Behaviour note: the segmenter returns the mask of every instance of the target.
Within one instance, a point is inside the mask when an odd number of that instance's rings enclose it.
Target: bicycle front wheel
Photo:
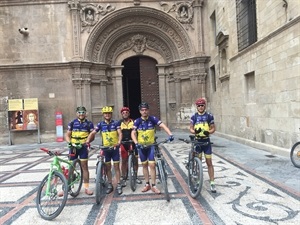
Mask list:
[[[129,155],[128,162],[128,175],[131,189],[133,190],[131,191],[135,191],[136,189],[136,185],[137,173],[136,168],[137,160],[134,155],[130,154],[132,155]]]
[[[188,165],[188,180],[189,192],[192,198],[197,198],[199,195],[201,191],[203,183],[203,172],[202,163],[200,159],[196,157],[193,158],[195,159],[190,159]]]
[[[38,188],[36,200],[36,204],[38,212],[43,219],[47,220],[51,220],[55,218],[60,214],[64,207],[66,203],[68,194],[68,184],[66,179],[64,175],[60,172],[54,171],[45,177],[40,184]]]
[[[158,160],[157,163],[159,173],[160,177],[160,180],[164,191],[165,197],[167,201],[170,201],[170,198],[168,190],[167,181],[166,173],[162,160]]]
[[[74,159],[76,160],[73,160],[72,166],[70,166],[68,178],[69,190],[71,196],[73,197],[77,197],[79,194],[82,186],[83,178],[83,172],[80,160],[78,159]]]
[[[106,167],[104,163],[103,162],[99,162],[96,169],[96,178],[95,191],[96,203],[99,204],[100,204],[101,200],[104,195],[104,189],[106,181]]]
[[[290,153],[290,157],[292,162],[295,167],[300,168],[300,142],[298,142],[294,144],[292,148]]]

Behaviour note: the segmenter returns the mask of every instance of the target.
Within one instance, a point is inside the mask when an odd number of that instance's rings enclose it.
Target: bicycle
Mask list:
[[[97,157],[96,170],[95,192],[96,204],[100,204],[102,198],[105,194],[104,193],[104,188],[106,185],[108,179],[107,178],[107,167],[105,161],[105,157],[104,152],[107,151],[111,151],[115,150],[115,147],[111,147],[101,146],[98,148],[100,149],[99,153]]]
[[[41,182],[39,186],[37,191],[36,204],[38,212],[43,219],[47,220],[51,220],[55,218],[60,214],[64,207],[67,201],[68,193],[73,197],[77,197],[79,194],[82,186],[83,178],[83,172],[79,158],[71,161],[60,158],[59,156],[66,156],[70,157],[75,155],[76,148],[81,148],[82,146],[77,145],[73,145],[73,154],[63,154],[60,152],[54,152],[46,148],[41,148],[42,151],[46,152],[49,156],[54,157],[50,165],[50,170],[48,174],[44,178]],[[59,196],[59,192],[63,192],[63,196]],[[64,163],[67,167],[63,166]]]
[[[137,169],[138,165],[138,160],[135,154],[136,148],[133,148],[133,141],[131,140],[125,140],[127,141],[122,141],[121,144],[128,145],[130,146],[128,150],[128,166],[126,174],[127,175],[122,178],[125,180],[128,178],[132,192],[136,190]]]
[[[165,198],[168,202],[170,201],[170,197],[167,184],[167,174],[166,163],[161,152],[160,151],[158,146],[161,144],[168,142],[168,139],[165,140],[157,143],[156,143],[149,145],[142,145],[142,148],[149,148],[153,146],[154,146],[155,150],[154,152],[156,165],[158,179],[159,179],[162,185],[164,191],[165,197]]]
[[[300,168],[300,142],[296,142],[291,149],[290,155],[291,161],[295,167]]]
[[[190,135],[190,140],[179,138],[179,140],[191,145],[191,148],[189,153],[188,160],[185,164],[188,171],[188,183],[190,196],[193,198],[197,198],[199,195],[202,189],[203,183],[203,171],[202,162],[199,157],[196,156],[200,153],[196,151],[198,146],[201,150],[201,147],[209,145],[214,143],[208,142],[198,142],[194,135]]]

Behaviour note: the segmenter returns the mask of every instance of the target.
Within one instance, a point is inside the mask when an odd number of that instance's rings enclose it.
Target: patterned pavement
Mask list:
[[[123,189],[123,194],[119,196],[114,192],[106,197],[101,205],[96,205],[94,196],[87,196],[82,191],[77,198],[68,197],[67,204],[60,215],[52,221],[45,221],[39,216],[35,204],[36,189],[40,182],[47,173],[51,159],[48,155],[38,149],[45,146],[51,149],[61,149],[65,148],[65,143],[51,143],[13,146],[0,146],[0,224],[11,224],[15,225],[32,224],[114,224],[118,225],[125,224],[179,224],[186,225],[190,224],[243,225],[261,224],[265,225],[284,224],[300,224],[300,170],[294,167],[288,157],[280,156],[233,142],[219,137],[212,136],[214,155],[213,159],[215,171],[217,193],[213,194],[209,191],[208,174],[204,163],[204,183],[201,195],[198,199],[192,199],[188,194],[186,171],[183,163],[188,155],[189,145],[179,141],[163,145],[164,156],[168,163],[168,186],[172,201],[166,202],[163,195],[156,195],[150,191],[146,193],[139,192],[143,184],[138,185],[138,189],[133,193],[128,186]],[[94,187],[96,156],[96,150],[91,150],[89,163],[91,187]],[[183,132],[174,133],[176,138],[189,136]],[[158,135],[161,139],[166,137],[164,133],[159,132]],[[142,170],[140,166],[139,176],[142,180]]]

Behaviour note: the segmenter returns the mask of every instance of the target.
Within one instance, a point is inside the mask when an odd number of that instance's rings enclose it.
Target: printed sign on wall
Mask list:
[[[32,98],[30,99],[12,99],[8,100],[8,107],[10,122],[10,129],[13,130],[37,130],[38,128],[39,123],[38,112],[38,99],[36,98]]]

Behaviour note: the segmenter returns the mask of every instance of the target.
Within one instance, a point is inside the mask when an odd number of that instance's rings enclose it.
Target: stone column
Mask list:
[[[167,124],[168,123],[167,118],[167,113],[169,105],[168,105],[166,93],[166,81],[165,66],[163,65],[157,65],[158,71],[159,92],[160,108],[160,120]]]
[[[73,60],[79,61],[77,60],[82,60],[81,51],[81,44],[80,25],[80,17],[79,13],[80,9],[80,1],[78,0],[70,0],[68,3],[70,8],[72,21],[73,33]]]
[[[181,81],[178,77],[176,80],[175,78],[175,90],[174,90],[175,92],[176,102],[178,106],[182,103],[181,100]]]
[[[116,112],[114,115],[117,119],[119,115],[118,113],[123,105],[123,90],[122,79],[123,75],[122,74],[122,70],[124,66],[113,66],[114,72],[112,78],[114,89],[114,111]]]
[[[100,107],[103,107],[107,105],[107,80],[101,80],[100,83],[100,93],[103,93],[100,96],[100,100],[99,98],[100,103]]]
[[[198,37],[198,48],[196,52],[198,52],[198,55],[204,55],[204,44],[203,40],[204,36],[203,29],[203,24],[202,13],[203,1],[205,0],[196,0],[194,6],[195,17],[197,21],[196,22],[197,28],[196,26]]]

